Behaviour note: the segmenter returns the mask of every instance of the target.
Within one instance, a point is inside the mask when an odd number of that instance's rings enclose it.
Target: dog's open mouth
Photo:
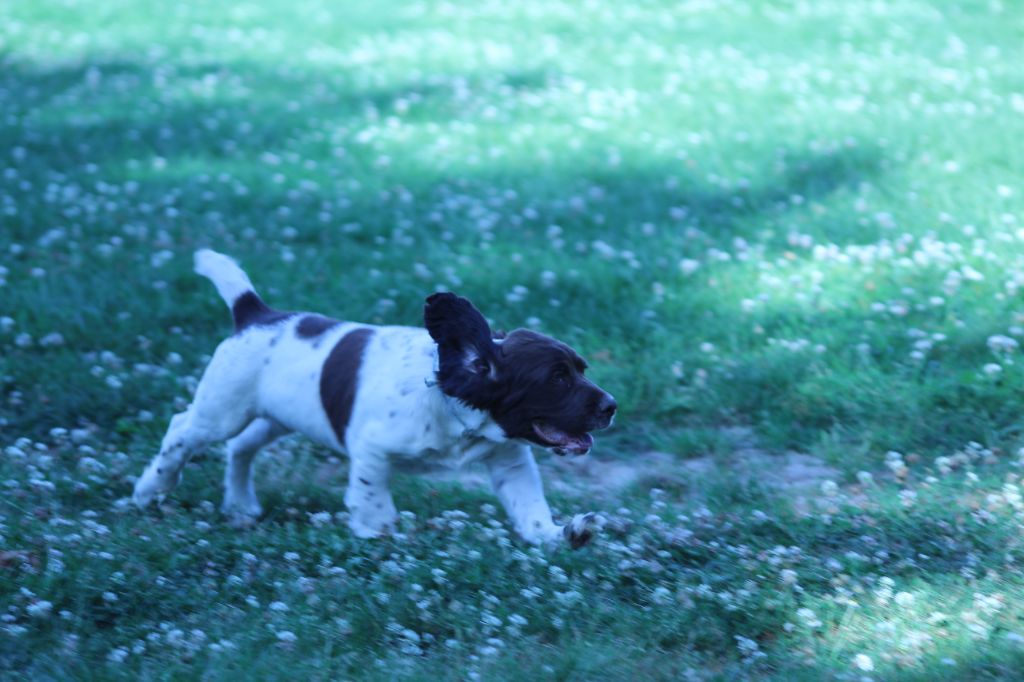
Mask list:
[[[539,422],[533,422],[532,426],[535,433],[545,446],[551,448],[556,454],[563,455],[567,454],[582,455],[587,453],[593,445],[593,437],[588,433],[575,435],[562,431],[551,425]]]

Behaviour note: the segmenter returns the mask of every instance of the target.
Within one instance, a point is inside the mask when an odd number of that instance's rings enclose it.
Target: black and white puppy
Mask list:
[[[584,377],[585,362],[567,344],[522,328],[496,340],[483,316],[469,301],[450,293],[436,293],[427,299],[424,312],[425,329],[342,322],[315,314],[281,312],[269,308],[255,292],[247,275],[230,257],[203,249],[195,254],[195,271],[211,280],[233,313],[235,332],[218,346],[186,411],[173,417],[160,450],[135,484],[133,499],[139,507],[174,489],[190,456],[214,442],[228,440],[223,510],[237,523],[252,522],[262,513],[253,485],[252,461],[258,449],[288,432],[299,432],[350,457],[350,477],[345,497],[352,531],[359,537],[377,536],[394,527],[398,515],[388,486],[392,469],[421,471],[481,462],[488,467],[494,488],[520,536],[534,544],[563,540],[577,548],[591,539],[593,514],[577,515],[564,527],[554,524],[530,445],[536,444],[560,454],[586,454],[594,442],[589,432],[609,426],[618,406],[612,396]]]

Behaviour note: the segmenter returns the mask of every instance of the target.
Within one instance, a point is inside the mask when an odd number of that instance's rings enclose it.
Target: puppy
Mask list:
[[[518,532],[529,543],[567,542],[575,549],[589,542],[594,514],[576,515],[565,527],[554,524],[530,445],[538,445],[561,455],[588,453],[594,441],[589,432],[609,427],[617,408],[614,398],[585,377],[586,362],[567,344],[523,328],[497,340],[482,315],[469,301],[450,293],[435,293],[425,301],[424,329],[343,322],[315,314],[272,310],[258,297],[246,273],[229,257],[206,249],[195,253],[195,272],[210,279],[233,313],[234,333],[217,347],[188,409],[172,418],[160,450],[135,484],[133,500],[140,507],[174,489],[190,456],[214,442],[228,440],[223,510],[236,524],[252,523],[262,512],[253,487],[252,461],[259,448],[287,433],[298,432],[351,458],[346,500],[352,531],[359,537],[374,537],[395,528],[397,513],[389,488],[390,471],[452,468],[479,461],[488,467],[493,487]]]

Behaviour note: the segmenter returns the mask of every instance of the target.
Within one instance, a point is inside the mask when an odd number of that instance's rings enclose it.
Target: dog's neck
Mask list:
[[[437,377],[440,367],[439,355],[435,349],[431,376],[424,380],[425,385],[430,389],[437,392],[447,413],[455,424],[461,429],[460,438],[473,440],[478,439],[495,442],[504,442],[508,440],[503,430],[486,411],[467,405],[457,398],[447,394],[441,389]]]

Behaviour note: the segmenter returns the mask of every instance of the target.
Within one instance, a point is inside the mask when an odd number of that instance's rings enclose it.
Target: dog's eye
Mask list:
[[[570,372],[564,365],[556,367],[551,376],[552,382],[562,385],[568,385],[570,380]]]

